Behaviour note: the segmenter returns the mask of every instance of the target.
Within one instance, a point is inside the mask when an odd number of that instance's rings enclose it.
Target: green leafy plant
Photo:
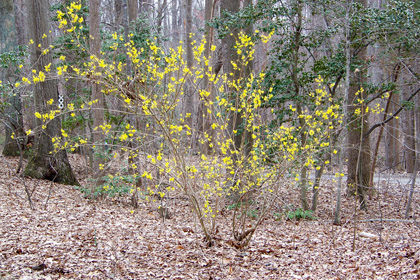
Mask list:
[[[285,215],[287,220],[299,220],[303,219],[312,220],[316,220],[317,218],[313,216],[313,211],[311,210],[304,210],[301,208],[297,208],[296,210],[292,211],[287,211]]]
[[[278,221],[282,218],[283,214],[281,213],[276,212],[272,214],[274,215],[273,216],[274,220]]]
[[[117,176],[107,175],[101,179],[105,182],[93,189],[86,187],[74,187],[83,193],[87,198],[110,197],[120,196],[132,192],[134,179],[133,176],[129,175],[121,176]]]

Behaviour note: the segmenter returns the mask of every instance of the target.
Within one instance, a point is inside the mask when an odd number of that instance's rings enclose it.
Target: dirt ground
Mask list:
[[[335,201],[335,185],[329,180],[323,182],[320,192],[319,208],[315,214],[318,220],[291,221],[284,218],[276,220],[270,215],[258,229],[248,248],[241,251],[230,245],[232,238],[228,227],[231,213],[227,210],[221,220],[215,246],[208,248],[188,206],[188,201],[174,198],[170,206],[172,218],[164,221],[160,218],[155,205],[143,203],[135,211],[129,204],[129,198],[124,196],[93,201],[84,198],[82,193],[72,187],[39,180],[14,176],[18,159],[0,157],[0,279],[237,279],[420,279],[420,225],[414,220],[420,216],[420,186],[416,187],[411,220],[404,220],[404,213],[408,186],[381,181],[377,182],[377,191],[369,201],[369,211],[354,213],[354,198],[343,196],[342,225],[332,226],[333,212]],[[297,191],[292,187],[284,186],[283,202],[298,205]],[[85,164],[78,157],[72,156],[72,163],[81,182],[86,178]],[[35,210],[30,210],[24,189],[24,184],[31,189]],[[355,216],[358,222],[355,230]]]

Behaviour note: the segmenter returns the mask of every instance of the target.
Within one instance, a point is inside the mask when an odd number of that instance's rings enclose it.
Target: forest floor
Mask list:
[[[377,185],[377,191],[369,203],[368,212],[358,211],[355,233],[354,197],[343,196],[342,224],[336,227],[332,223],[335,200],[335,184],[328,180],[324,181],[320,190],[319,208],[315,214],[316,220],[293,221],[282,218],[276,221],[271,214],[258,229],[247,249],[239,250],[232,246],[229,228],[231,212],[225,211],[222,217],[215,246],[208,248],[203,240],[201,232],[189,210],[186,199],[174,199],[171,203],[172,218],[163,221],[156,210],[156,205],[142,204],[135,210],[129,205],[129,197],[124,196],[92,201],[84,198],[83,194],[73,187],[44,181],[14,176],[18,159],[0,157],[0,279],[323,279],[420,279],[420,226],[413,218],[420,216],[420,186],[416,187],[411,220],[405,221],[404,216],[408,186],[381,181]],[[283,203],[298,205],[297,191],[292,187],[284,186]],[[80,180],[86,177],[86,166],[77,156],[71,155],[72,163]],[[24,184],[33,191],[32,197],[35,209],[31,211],[24,189]],[[365,220],[382,218],[388,220],[369,222]],[[273,212],[282,210],[280,205]]]

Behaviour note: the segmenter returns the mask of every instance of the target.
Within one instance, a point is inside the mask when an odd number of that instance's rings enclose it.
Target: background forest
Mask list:
[[[416,279],[420,278],[419,190],[416,181],[420,162],[420,69],[419,65],[420,5],[419,1],[381,0],[312,1],[308,0],[26,0],[3,0],[0,4],[0,119],[5,126],[0,135],[3,142],[1,184],[4,213],[0,217],[4,226],[0,258],[0,279],[23,275],[78,278],[161,279],[182,277],[202,279],[268,279],[375,278]],[[130,254],[151,254],[139,261]],[[65,258],[49,251],[56,246]],[[40,227],[32,237],[26,229]],[[201,261],[186,265],[191,258]],[[39,243],[30,240],[41,235]],[[63,237],[65,229],[73,233]],[[175,249],[180,257],[172,258]],[[84,262],[83,269],[74,264]]]

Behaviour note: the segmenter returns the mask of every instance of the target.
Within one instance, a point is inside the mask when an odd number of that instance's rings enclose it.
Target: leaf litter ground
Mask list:
[[[223,211],[214,247],[207,248],[186,200],[179,197],[169,202],[173,218],[163,221],[156,210],[156,205],[142,204],[134,212],[129,203],[129,197],[110,198],[93,201],[88,200],[74,187],[52,183],[47,181],[16,177],[14,173],[18,159],[0,157],[0,279],[420,279],[420,226],[412,219],[405,223],[403,217],[408,185],[390,185],[383,181],[378,184],[378,190],[370,200],[368,212],[359,212],[354,251],[352,247],[354,238],[354,198],[343,196],[342,225],[336,226],[332,225],[335,196],[335,184],[330,180],[324,181],[320,190],[319,208],[315,214],[319,219],[310,221],[288,221],[283,218],[276,220],[270,215],[258,229],[248,249],[239,250],[230,245],[232,239],[229,229],[231,211]],[[285,186],[282,195],[283,200],[272,213],[282,211],[284,203],[298,205],[297,190]],[[86,167],[80,157],[72,155],[72,163],[81,182],[86,176]],[[417,185],[413,205],[412,214],[414,218],[420,216],[420,193]],[[24,183],[32,190],[35,210],[30,210],[24,189]],[[388,221],[365,221],[382,218]]]

